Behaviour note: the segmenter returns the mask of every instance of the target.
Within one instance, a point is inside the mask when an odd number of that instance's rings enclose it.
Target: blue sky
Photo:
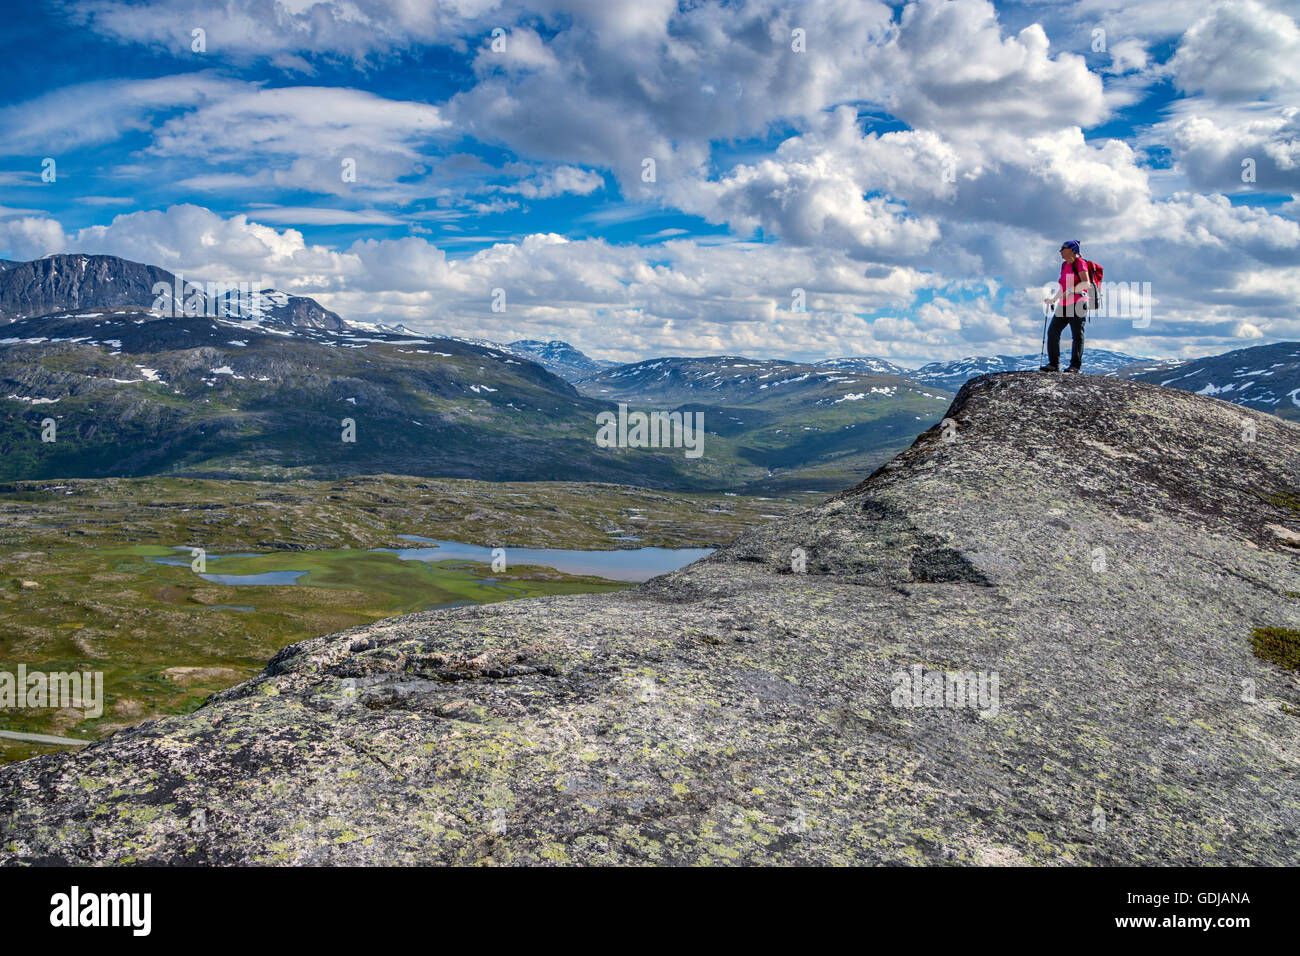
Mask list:
[[[1113,282],[1151,290],[1151,323],[1101,316],[1089,329],[1092,344],[1148,356],[1194,356],[1300,337],[1293,282],[1300,277],[1300,32],[1295,1],[1088,0],[994,5],[976,0],[703,3],[461,0],[431,2],[271,0],[96,2],[39,4],[7,19],[0,46],[9,73],[0,112],[0,256],[21,260],[55,252],[105,252],[159,265],[193,278],[260,281],[316,298],[346,318],[491,339],[563,338],[596,356],[625,361],[667,354],[738,354],[805,359],[872,353],[909,365],[942,358],[1038,350],[1043,285],[1055,279],[1061,239],[1077,238]],[[505,290],[506,311],[491,310],[493,289]],[[791,308],[802,288],[807,311]]]

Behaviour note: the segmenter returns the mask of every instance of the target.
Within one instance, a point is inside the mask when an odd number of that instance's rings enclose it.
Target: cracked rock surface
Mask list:
[[[386,863],[1089,864],[1300,864],[1300,691],[1295,676],[1251,653],[1252,627],[1300,628],[1300,548],[1300,495],[1300,428],[1268,415],[1157,385],[1099,377],[1009,373],[972,379],[947,412],[956,429],[933,428],[870,478],[813,509],[764,525],[698,564],[618,594],[548,598],[416,614],[306,641],[281,650],[258,678],[216,695],[195,713],[144,723],[83,749],[0,767],[0,862],[17,863],[382,864]],[[996,699],[899,695],[915,676],[996,675]]]

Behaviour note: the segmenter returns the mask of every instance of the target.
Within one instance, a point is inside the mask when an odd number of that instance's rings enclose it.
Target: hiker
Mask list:
[[[1076,373],[1080,371],[1084,345],[1084,333],[1088,303],[1087,291],[1092,281],[1087,262],[1080,256],[1080,243],[1076,240],[1068,240],[1061,246],[1060,253],[1063,260],[1059,279],[1059,290],[1050,298],[1044,300],[1045,304],[1057,306],[1047,333],[1048,362],[1040,371],[1059,372],[1060,340],[1062,332],[1068,324],[1072,333],[1071,362],[1067,372]]]

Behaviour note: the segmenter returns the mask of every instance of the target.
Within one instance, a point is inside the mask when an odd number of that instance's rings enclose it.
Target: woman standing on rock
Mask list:
[[[1041,367],[1041,371],[1059,372],[1060,340],[1062,331],[1069,324],[1072,334],[1071,362],[1067,372],[1076,373],[1080,371],[1084,345],[1084,332],[1088,301],[1087,290],[1091,282],[1087,262],[1080,256],[1080,243],[1076,240],[1068,240],[1061,246],[1060,253],[1063,260],[1059,279],[1059,290],[1050,298],[1044,300],[1047,305],[1058,305],[1047,334],[1048,342],[1048,364]]]

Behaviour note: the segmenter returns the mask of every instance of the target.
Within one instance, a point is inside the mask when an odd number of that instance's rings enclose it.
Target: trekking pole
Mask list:
[[[1042,342],[1040,353],[1040,364],[1044,364],[1046,361],[1047,330],[1049,318],[1051,314],[1051,306],[1045,304],[1044,309],[1044,318]]]

